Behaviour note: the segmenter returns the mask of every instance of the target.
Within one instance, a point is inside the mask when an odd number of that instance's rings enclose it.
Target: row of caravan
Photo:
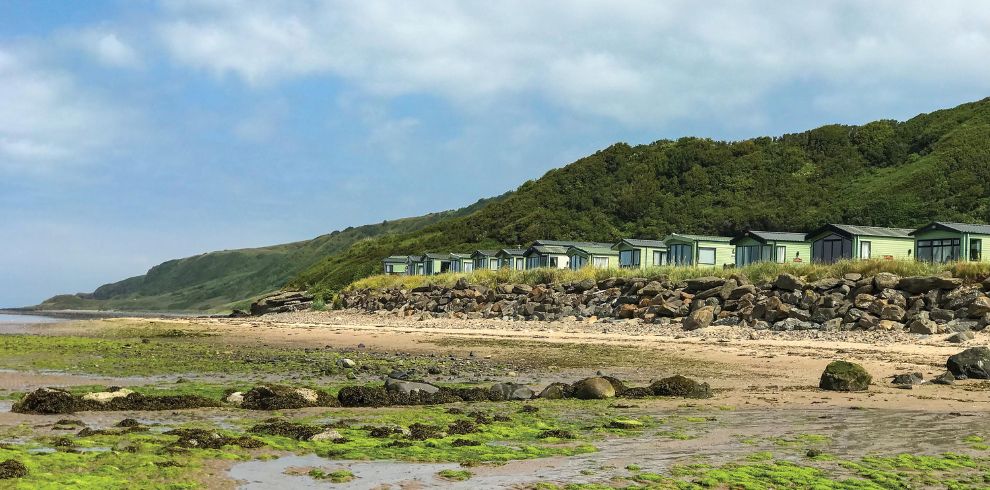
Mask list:
[[[798,263],[831,263],[845,259],[920,260],[933,262],[970,261],[983,262],[982,245],[984,239],[990,240],[990,225],[935,222],[917,229],[909,229],[830,224],[809,233],[746,230],[734,237],[681,234],[671,234],[660,240],[638,239],[624,239],[616,243],[545,240],[537,240],[527,248],[506,248],[495,250],[477,250],[472,253],[426,253],[421,255],[391,256],[383,259],[383,272],[387,274],[432,275],[450,272],[469,272],[474,270],[506,268],[516,270],[546,267],[579,269],[583,267],[610,268],[647,268],[657,266],[689,266],[740,267],[759,262]]]

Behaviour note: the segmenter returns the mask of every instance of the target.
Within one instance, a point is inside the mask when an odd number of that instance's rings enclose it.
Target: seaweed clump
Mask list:
[[[8,459],[0,463],[0,479],[8,479],[21,478],[28,475],[28,469],[22,462],[12,459]]]
[[[166,432],[165,435],[171,435],[178,436],[178,440],[173,445],[183,448],[210,449],[221,449],[225,446],[238,446],[244,448],[256,448],[264,446],[264,442],[249,436],[227,436],[215,431],[203,429],[185,428],[187,429],[176,429]]]
[[[294,439],[302,441],[309,440],[314,436],[323,432],[324,428],[318,426],[300,423],[279,419],[269,419],[250,428],[249,432],[260,434],[288,437]]]

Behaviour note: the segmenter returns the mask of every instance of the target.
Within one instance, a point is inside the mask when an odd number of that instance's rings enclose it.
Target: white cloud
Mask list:
[[[122,116],[108,103],[87,93],[67,74],[35,65],[27,60],[37,58],[29,53],[20,53],[0,47],[0,144],[0,171],[9,170],[44,172],[55,166],[80,163],[92,159],[108,148],[122,136]]]
[[[116,33],[98,29],[93,29],[81,33],[77,41],[99,61],[105,65],[128,68],[140,66],[141,62],[137,51],[129,44],[124,42]]]
[[[299,77],[328,74],[351,80],[371,93],[387,95],[426,93],[445,97],[467,110],[478,110],[518,94],[534,95],[579,114],[601,116],[633,126],[647,126],[680,118],[734,113],[742,120],[758,120],[752,110],[776,90],[794,83],[812,82],[870,92],[910,78],[916,83],[986,87],[990,72],[990,18],[990,3],[898,1],[872,2],[686,2],[611,1],[503,2],[392,2],[368,1],[305,1],[282,3],[219,1],[166,3],[167,18],[158,29],[174,60],[223,76],[234,75],[257,87]]]

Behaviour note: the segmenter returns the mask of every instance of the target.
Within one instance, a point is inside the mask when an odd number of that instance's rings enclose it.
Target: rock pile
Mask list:
[[[281,291],[264,297],[251,304],[250,309],[251,315],[261,315],[269,313],[281,313],[307,310],[311,308],[315,297],[303,291]]]
[[[602,280],[538,285],[506,284],[492,288],[460,281],[452,287],[426,286],[410,289],[351,290],[342,294],[343,307],[373,312],[386,311],[404,317],[494,318],[506,320],[611,319],[640,319],[647,322],[664,323],[677,322],[689,330],[721,325],[740,326],[766,330],[901,330],[919,334],[957,333],[983,330],[990,322],[990,298],[986,293],[990,284],[964,284],[963,279],[940,276],[900,277],[886,272],[868,276],[852,273],[840,278],[828,278],[810,282],[789,274],[782,274],[773,281],[753,285],[745,276],[693,278],[682,282],[636,278],[613,278]],[[960,342],[971,337],[964,333]]]

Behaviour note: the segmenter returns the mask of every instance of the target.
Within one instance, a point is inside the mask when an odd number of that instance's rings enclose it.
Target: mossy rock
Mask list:
[[[651,384],[650,388],[654,395],[676,397],[703,399],[712,397],[711,389],[709,383],[701,383],[692,379],[679,375],[669,377],[659,380]]]
[[[40,414],[63,414],[72,413],[80,409],[77,398],[67,391],[53,388],[40,388],[26,395],[12,406],[11,410],[17,413]]]
[[[0,479],[8,479],[21,478],[28,475],[28,469],[24,464],[19,461],[11,459],[0,462]]]
[[[588,400],[612,398],[616,395],[616,391],[613,385],[606,379],[602,377],[591,377],[576,382],[571,386],[572,392],[571,396],[579,399]]]
[[[827,366],[822,374],[819,387],[824,390],[849,392],[856,391],[866,391],[872,380],[871,376],[861,365],[846,361],[833,361]]]

